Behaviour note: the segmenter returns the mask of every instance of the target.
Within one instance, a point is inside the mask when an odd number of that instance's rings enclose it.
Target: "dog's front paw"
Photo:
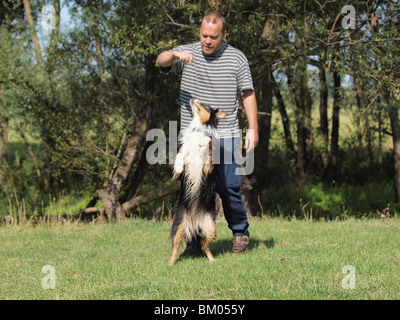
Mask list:
[[[184,169],[184,163],[183,154],[179,153],[180,154],[177,154],[174,166],[174,171],[177,173],[182,173]]]
[[[178,180],[180,177],[182,173],[178,173],[174,171],[173,174],[172,178],[170,179],[173,181]]]
[[[172,179],[174,180],[178,179],[183,172],[184,170],[184,162],[183,155],[181,154],[177,154],[175,161],[174,168],[173,176]]]

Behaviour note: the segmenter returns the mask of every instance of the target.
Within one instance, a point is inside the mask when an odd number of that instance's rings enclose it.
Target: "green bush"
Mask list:
[[[399,212],[400,206],[393,203],[393,189],[391,185],[383,182],[379,183],[370,183],[360,186],[349,185],[345,184],[338,186],[327,188],[322,183],[314,184],[309,184],[298,188],[295,184],[288,184],[282,187],[269,187],[264,189],[262,195],[262,201],[263,209],[271,214],[277,214],[301,217],[307,217],[312,216],[316,218],[331,218],[351,216],[379,215],[385,212],[389,212],[393,216]]]

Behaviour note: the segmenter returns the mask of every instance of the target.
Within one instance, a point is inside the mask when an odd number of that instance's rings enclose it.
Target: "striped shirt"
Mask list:
[[[161,68],[165,72],[177,72],[182,74],[181,79],[180,93],[181,107],[181,134],[188,127],[192,117],[190,102],[191,98],[197,98],[201,103],[208,104],[215,109],[219,109],[227,113],[226,118],[218,120],[217,131],[221,138],[235,137],[239,137],[238,104],[238,93],[243,94],[245,90],[254,90],[248,61],[243,52],[223,42],[220,51],[215,55],[208,55],[203,53],[200,42],[192,44],[183,45],[171,50],[189,51],[193,56],[193,63],[182,62],[178,59],[168,68]]]

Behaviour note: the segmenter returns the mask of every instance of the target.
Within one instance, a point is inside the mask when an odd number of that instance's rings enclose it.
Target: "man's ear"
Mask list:
[[[227,31],[225,30],[223,33],[222,41],[223,40],[225,40],[227,35]]]

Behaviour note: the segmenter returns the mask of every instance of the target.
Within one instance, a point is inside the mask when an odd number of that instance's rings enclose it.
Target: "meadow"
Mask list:
[[[396,300],[400,298],[400,276],[398,272],[400,257],[400,221],[398,217],[386,218],[320,220],[274,217],[250,219],[250,249],[244,254],[230,254],[231,234],[224,219],[217,220],[217,240],[211,248],[217,261],[210,263],[206,257],[180,259],[172,266],[166,266],[172,249],[169,237],[171,221],[167,219],[160,221],[133,218],[115,223],[96,221],[91,223],[65,222],[5,224],[0,227],[0,300],[64,300],[77,299],[104,300],[236,300]],[[52,270],[53,288],[47,286],[50,273],[48,265]]]

